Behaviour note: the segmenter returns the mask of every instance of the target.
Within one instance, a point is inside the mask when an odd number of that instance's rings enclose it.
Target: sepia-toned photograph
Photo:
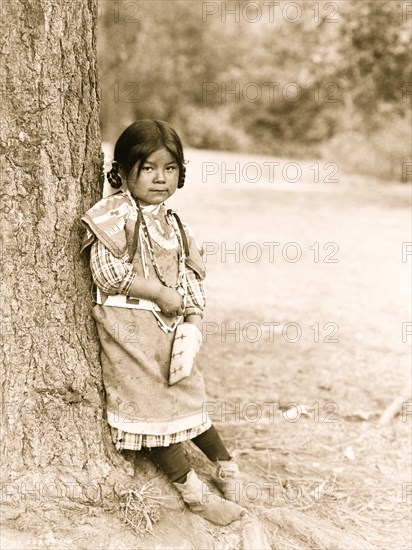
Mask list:
[[[211,0],[1,0],[1,282],[1,550],[411,550],[412,538],[412,2],[403,0]]]

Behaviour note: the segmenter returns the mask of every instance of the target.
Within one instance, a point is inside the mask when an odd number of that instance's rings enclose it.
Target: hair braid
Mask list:
[[[178,189],[182,188],[184,185],[186,174],[186,166],[183,164],[179,174]]]
[[[112,164],[111,170],[107,173],[107,177],[108,181],[113,188],[119,189],[122,185],[123,182],[121,177],[119,173],[119,166],[118,162],[114,160]]]

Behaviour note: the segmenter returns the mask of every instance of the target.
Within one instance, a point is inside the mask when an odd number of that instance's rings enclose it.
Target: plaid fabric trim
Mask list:
[[[129,262],[129,258],[127,252],[122,259],[117,259],[100,240],[96,240],[91,247],[90,264],[93,279],[96,285],[105,293],[109,295],[126,294],[129,290],[135,276],[133,269],[133,265]]]
[[[133,450],[138,451],[143,447],[147,448],[158,447],[165,447],[177,443],[189,440],[199,435],[207,430],[213,425],[209,418],[206,422],[197,427],[181,431],[168,435],[150,435],[134,434],[122,431],[110,425],[112,439],[118,451],[127,450]]]
[[[185,315],[194,314],[200,315],[203,319],[203,311],[206,305],[206,295],[204,286],[202,280],[201,282],[197,275],[190,267],[186,266],[187,292],[187,297]]]

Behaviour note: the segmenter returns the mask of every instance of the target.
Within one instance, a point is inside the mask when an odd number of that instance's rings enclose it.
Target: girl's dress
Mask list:
[[[92,312],[96,322],[101,345],[101,360],[107,400],[107,417],[116,448],[138,450],[144,447],[160,447],[191,439],[209,429],[212,425],[203,404],[207,402],[203,378],[196,365],[189,377],[172,386],[168,385],[170,358],[175,333],[173,329],[183,318],[171,319],[164,316],[155,304],[146,300],[130,299],[127,295],[136,274],[150,278],[157,277],[149,252],[149,243],[141,223],[137,223],[140,214],[130,192],[121,192],[101,200],[83,216],[82,221],[88,226],[82,251],[91,245],[90,264],[94,281],[98,288],[98,302]],[[163,205],[141,207],[159,270],[168,285],[175,285],[179,277],[186,288],[186,307],[184,315],[195,314],[203,316],[205,296],[202,280],[205,275],[203,263],[193,234],[188,226],[183,225],[190,251],[183,263],[181,254],[182,242],[177,224],[173,216]]]

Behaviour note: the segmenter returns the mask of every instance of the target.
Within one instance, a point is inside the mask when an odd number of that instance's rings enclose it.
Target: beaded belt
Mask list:
[[[97,287],[96,298],[96,304],[113,307],[118,307],[134,309],[149,310],[154,314],[159,326],[165,333],[174,332],[176,328],[183,320],[183,316],[176,317],[171,325],[166,324],[158,313],[162,311],[157,304],[148,300],[127,297],[126,295],[109,295],[103,304],[103,301],[99,290]]]
[[[154,310],[159,312],[161,311],[157,304],[148,300],[133,298],[121,294],[115,295],[109,295],[103,303],[101,294],[99,289],[97,288],[96,302],[101,305],[114,307],[118,307],[134,309],[141,309],[153,311]]]

